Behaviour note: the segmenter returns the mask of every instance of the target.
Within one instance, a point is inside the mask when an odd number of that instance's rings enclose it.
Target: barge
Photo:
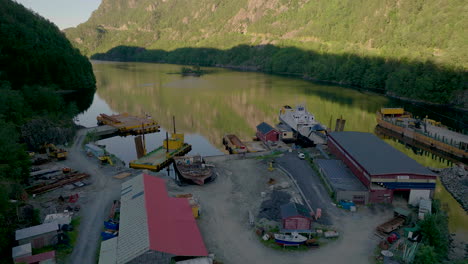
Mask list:
[[[439,122],[427,118],[421,119],[413,117],[411,113],[407,112],[402,108],[382,108],[377,114],[377,120],[378,126],[400,134],[402,136],[424,145],[431,149],[440,151],[449,155],[452,155],[466,161],[468,157],[468,135],[467,135],[450,130]]]
[[[159,171],[172,163],[174,157],[178,156],[182,156],[190,152],[192,148],[190,144],[184,143],[184,134],[172,134],[171,138],[167,138],[164,142],[163,145],[148,153],[138,159],[133,161],[129,163],[130,168],[139,169],[146,169],[154,171]]]

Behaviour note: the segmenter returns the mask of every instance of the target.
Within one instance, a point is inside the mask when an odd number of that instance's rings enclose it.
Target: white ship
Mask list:
[[[315,144],[326,144],[327,139],[326,132],[326,127],[319,123],[315,118],[315,116],[307,111],[304,105],[297,105],[294,109],[286,105],[280,110],[279,117],[280,122],[290,127],[298,134],[298,138],[307,140]]]

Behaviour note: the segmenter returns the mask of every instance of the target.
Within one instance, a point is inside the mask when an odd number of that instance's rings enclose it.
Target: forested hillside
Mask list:
[[[46,140],[50,143],[64,143],[70,140],[74,130],[72,118],[78,111],[88,107],[95,89],[95,80],[91,65],[86,57],[81,55],[79,51],[75,49],[57,27],[45,19],[33,13],[22,6],[10,0],[0,0],[0,183],[0,263],[10,263],[12,241],[14,229],[22,225],[28,225],[35,221],[32,216],[18,222],[17,212],[14,205],[7,201],[12,200],[20,200],[23,196],[23,186],[27,184],[30,171],[30,162],[26,149],[34,150]],[[73,99],[63,97],[65,93],[69,94]]]
[[[195,1],[187,0],[105,0],[86,23],[65,31],[69,39],[87,55],[106,52],[118,46],[131,46],[166,52],[182,48],[191,48],[191,50],[173,52],[174,56],[159,57],[154,53],[140,54],[137,58],[129,57],[125,48],[113,50],[112,54],[95,58],[138,60],[211,65],[222,64],[232,66],[250,67],[267,72],[296,74],[310,78],[368,88],[384,89],[391,94],[442,103],[451,102],[461,94],[453,91],[466,89],[461,78],[466,78],[466,69],[468,65],[465,32],[468,22],[463,12],[466,4],[463,0],[446,1],[440,0],[388,0],[384,1],[362,0],[202,0]],[[211,60],[206,60],[197,48],[217,49],[210,53]],[[265,52],[258,50],[268,44],[274,47]],[[191,57],[191,61],[179,57],[183,54],[196,55]],[[382,75],[370,79],[366,75]],[[434,95],[426,94],[436,90]]]

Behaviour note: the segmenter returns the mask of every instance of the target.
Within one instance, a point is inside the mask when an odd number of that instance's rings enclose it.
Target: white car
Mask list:
[[[305,159],[305,154],[303,153],[299,153],[298,155],[299,159]]]

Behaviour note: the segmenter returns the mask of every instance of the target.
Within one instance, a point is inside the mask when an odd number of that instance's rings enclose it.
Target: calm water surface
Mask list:
[[[96,126],[96,116],[102,113],[110,114],[127,112],[134,115],[149,114],[161,124],[161,132],[152,134],[146,136],[147,150],[151,150],[161,145],[167,131],[172,131],[172,116],[175,116],[177,132],[185,133],[186,142],[192,144],[193,148],[191,154],[216,155],[223,153],[222,136],[227,133],[235,133],[243,139],[249,139],[254,135],[256,125],[264,121],[271,124],[278,123],[278,112],[281,106],[288,104],[306,103],[309,111],[315,114],[316,118],[326,126],[330,126],[332,120],[342,116],[346,121],[345,130],[369,132],[373,133],[376,125],[376,112],[382,107],[404,107],[419,116],[427,115],[431,118],[439,120],[455,129],[463,129],[463,124],[459,122],[467,119],[466,115],[432,107],[423,107],[405,103],[378,95],[342,87],[316,84],[303,80],[252,72],[238,72],[225,69],[209,68],[212,73],[199,77],[185,77],[173,73],[180,72],[182,66],[178,65],[140,63],[94,62],[93,66],[97,81],[97,90],[91,107],[85,112],[77,116],[77,123],[87,127]],[[133,136],[109,138],[98,142],[106,146],[107,150],[127,163],[137,158]],[[462,223],[468,222],[468,216],[439,183],[436,193],[450,208],[450,224],[453,231],[468,231],[468,227]],[[384,140],[425,166],[444,167],[451,165],[447,161],[436,156],[424,154],[390,139]]]

